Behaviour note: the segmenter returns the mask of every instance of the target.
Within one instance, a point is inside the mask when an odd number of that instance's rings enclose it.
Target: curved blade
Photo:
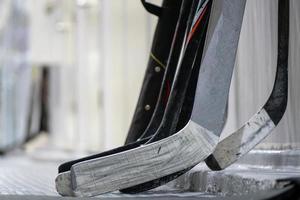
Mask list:
[[[263,140],[266,137],[270,134],[280,121],[284,114],[286,109],[288,96],[288,67],[289,33],[289,0],[279,0],[278,32],[278,55],[276,76],[273,89],[271,95],[266,103],[261,110],[254,115],[244,126],[220,142],[211,156],[206,160],[206,164],[213,170],[220,170],[224,169],[235,162],[247,153]]]

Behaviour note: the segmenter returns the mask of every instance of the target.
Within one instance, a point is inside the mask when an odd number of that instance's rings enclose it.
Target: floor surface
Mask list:
[[[250,168],[238,165],[231,167],[224,171],[218,172],[213,172],[207,169],[206,164],[200,164],[190,172],[169,184],[148,192],[136,195],[128,195],[115,192],[102,195],[96,198],[105,200],[110,199],[138,200],[143,199],[159,199],[163,200],[174,199],[181,199],[220,200],[235,199],[231,197],[225,198],[220,196],[228,196],[251,195],[263,190],[272,191],[275,187],[275,191],[280,190],[280,186],[274,184],[273,179],[280,178],[300,176],[300,169],[293,168],[286,170],[277,170],[266,168]],[[58,159],[57,154],[50,151],[42,151],[33,154],[24,153],[24,151],[19,150],[0,157],[0,200],[17,200],[21,199],[25,200],[30,199],[35,200],[39,199],[44,200],[50,200],[61,199],[72,200],[75,198],[63,198],[59,196],[55,189],[54,181],[57,174],[57,168],[64,158]],[[84,200],[86,198],[79,198]]]

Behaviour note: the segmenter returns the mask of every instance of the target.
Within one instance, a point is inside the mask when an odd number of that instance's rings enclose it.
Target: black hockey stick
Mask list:
[[[156,8],[160,10],[158,23],[155,32],[151,52],[143,82],[139,97],[129,130],[127,136],[126,140],[126,144],[134,142],[138,139],[145,130],[151,119],[154,113],[154,108],[158,101],[160,90],[163,84],[164,73],[166,73],[166,68],[167,62],[170,52],[172,41],[173,36],[175,32],[176,26],[178,19],[182,0],[164,0],[161,8]],[[151,13],[153,13],[150,4],[142,1],[146,9]]]
[[[271,133],[272,130],[278,125],[284,114],[286,109],[288,97],[288,71],[289,37],[289,0],[279,0],[278,5],[278,47],[277,70],[272,92],[269,98],[261,110],[254,115],[244,126],[234,133],[220,142],[211,156],[206,161],[207,165],[214,170],[222,170],[236,161],[247,153],[252,149]]]
[[[65,163],[59,166],[59,173],[65,172],[69,170],[73,164],[87,160],[93,159],[121,152],[130,149],[135,148],[146,142],[150,138],[144,138],[138,142],[132,143],[125,146],[121,147],[115,149],[90,156],[76,160]],[[176,28],[178,33],[175,37],[174,39],[176,44],[173,44],[172,46],[181,48],[181,44],[183,40],[184,34],[186,28],[186,24],[187,18],[189,14],[190,4],[191,0],[187,0],[185,4],[185,7],[184,12],[181,12],[180,22],[178,23],[178,27]],[[159,101],[160,103],[160,107],[165,105],[164,104],[164,96],[167,90],[166,84],[164,84],[164,87],[161,92]],[[175,61],[170,61],[170,63],[174,64],[178,58],[180,53],[180,50],[175,50],[175,55],[171,55],[174,60]],[[167,73],[165,73],[165,76],[169,76],[164,78],[166,80],[170,77],[168,71],[172,71],[172,73],[174,69],[169,69],[169,67],[167,67]],[[163,115],[163,113],[161,114],[162,109],[155,109],[157,110],[155,111],[159,113],[159,115]],[[170,67],[174,68],[175,67],[170,65]]]
[[[192,0],[187,1],[183,1],[179,19],[177,24],[175,33],[174,35],[169,57],[167,64],[165,75],[163,79],[163,83],[161,88],[160,93],[154,112],[150,121],[147,127],[144,132],[135,133],[139,137],[134,137],[133,140],[127,140],[125,144],[128,144],[134,142],[138,139],[146,142],[157,130],[162,120],[169,97],[170,91],[175,75],[178,63],[179,58],[182,51],[185,35],[187,35],[187,28],[188,22],[187,18],[188,18]]]
[[[209,18],[210,10],[210,4],[204,12],[202,16],[199,15],[199,20],[194,22],[191,26],[189,30],[192,29],[190,34],[187,38],[187,44],[194,34],[199,36],[193,41],[201,41],[197,48],[195,42],[193,47],[193,45],[189,45],[187,50],[196,52],[196,57],[193,62],[183,62],[187,65],[191,64],[191,66],[194,66],[190,75],[181,76],[183,80],[185,77],[190,76],[186,93],[182,99],[181,97],[181,104],[178,102],[179,98],[174,98],[177,99],[176,109],[174,107],[168,112],[173,111],[172,117],[169,118],[162,123],[160,128],[161,133],[155,133],[158,134],[162,134],[161,138],[157,138],[158,140],[173,134],[173,133],[178,131],[182,129],[188,122],[191,116],[197,83],[201,62],[202,56],[206,33]],[[120,192],[133,194],[149,190],[160,186],[170,181],[175,179],[190,169],[174,174],[164,177],[148,182],[128,188],[120,190]],[[194,4],[195,9],[198,5],[198,1],[194,1],[195,5]],[[207,1],[202,1],[202,7],[206,3],[210,3]],[[192,56],[190,52],[186,51],[187,54]],[[151,139],[150,143],[156,141]],[[191,16],[196,15],[193,12]],[[185,71],[185,68],[180,68]],[[178,71],[179,74],[183,72]],[[177,108],[182,106],[181,109]],[[181,88],[180,91],[184,91]],[[173,112],[177,110],[177,113]],[[167,133],[164,136],[163,133]],[[164,127],[163,130],[161,127]],[[201,34],[197,33],[200,32]]]
[[[205,36],[203,36],[201,40],[201,43],[197,51],[197,56],[194,63],[194,67],[192,72],[191,79],[188,86],[187,93],[185,97],[181,111],[176,128],[176,132],[184,128],[184,127],[188,122],[191,116],[195,95],[198,77],[197,74],[199,74],[200,67],[201,63],[204,44],[205,40]],[[134,186],[133,187],[121,190],[122,192],[126,193],[133,194],[149,190],[149,189],[153,189],[160,186],[165,184],[177,178],[183,174],[190,170],[190,168],[180,172],[160,178],[156,180],[138,185]],[[205,18],[200,26],[199,30],[202,29],[204,35],[206,32],[208,21],[209,13],[208,11],[205,17]]]

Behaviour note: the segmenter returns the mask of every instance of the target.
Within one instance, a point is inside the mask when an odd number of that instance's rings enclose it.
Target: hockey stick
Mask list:
[[[72,165],[83,161],[105,156],[123,151],[130,149],[135,148],[143,144],[151,138],[145,138],[137,142],[128,144],[128,145],[111,150],[106,152],[102,152],[102,153],[90,156],[76,160],[65,163],[59,166],[59,173],[61,173],[70,170],[70,169]],[[184,36],[184,35],[185,34],[181,35],[185,30],[186,24],[186,17],[188,16],[188,12],[182,15],[183,16],[184,16],[181,21],[185,23],[180,23],[180,26],[176,28],[178,29],[175,31],[179,33],[177,35],[176,33],[176,44],[172,46],[180,47],[179,46],[181,47],[181,42],[178,42],[177,42],[179,38],[182,41],[180,38]],[[166,91],[166,87],[164,87],[164,88],[161,92],[160,98],[159,103],[160,101],[160,105],[163,105],[163,95],[164,95]],[[163,78],[166,80],[171,77],[169,76],[169,72],[170,70],[168,66],[167,69],[165,76],[167,77]],[[170,56],[175,59],[179,59],[176,57],[179,57],[180,51],[176,50],[176,52],[175,56]],[[156,111],[161,112],[161,109],[156,109]],[[192,0],[189,0],[185,2],[188,2]],[[171,63],[175,63],[173,60]],[[187,7],[189,10],[188,6],[189,8],[188,3]],[[172,73],[173,71],[175,69],[172,69]]]
[[[168,120],[164,120],[156,134],[161,135],[161,138],[163,138],[173,134],[182,129],[188,122],[191,116],[197,83],[202,57],[204,43],[205,41],[206,32],[210,14],[210,5],[206,5],[212,3],[207,0],[205,1],[197,1],[197,0],[193,2],[193,7],[198,9],[189,15],[197,19],[192,22],[190,28],[189,26],[190,33],[187,37],[187,45],[188,43],[187,52],[189,57],[193,57],[192,53],[188,53],[188,49],[196,52],[196,56],[192,65],[193,65],[192,71],[190,75],[188,86],[184,99],[180,101],[184,101],[182,107],[179,109],[182,103],[181,104],[177,103],[177,107],[170,109],[166,109],[166,115],[168,116],[167,113],[172,113],[171,117],[164,117]],[[176,178],[187,171],[182,172],[174,174],[164,177],[148,182],[144,183],[131,187],[120,190],[121,192],[130,194],[137,193],[149,190],[160,186]],[[200,43],[195,51],[190,42],[192,40],[198,40]],[[155,139],[151,139],[148,143],[155,142]],[[192,63],[188,61],[184,65],[188,65]],[[186,72],[186,66],[182,69]],[[181,89],[181,93],[184,93],[185,91]],[[180,69],[177,73],[181,74]],[[193,37],[194,35],[198,35],[197,37]],[[184,82],[184,78],[183,76],[182,82]],[[178,101],[180,99],[174,98]],[[203,15],[199,15],[200,12]]]
[[[153,137],[146,143],[148,144],[165,138],[175,133],[175,131],[186,94],[189,83],[190,78],[192,74],[192,70],[195,69],[194,62],[197,57],[197,53],[201,42],[204,36],[205,38],[205,33],[204,29],[205,23],[203,19],[205,15],[208,21],[208,15],[205,14],[209,13],[210,7],[208,4],[209,0],[205,0],[201,1],[195,0],[193,3],[193,7],[195,11],[198,5],[203,3],[203,6],[201,10],[202,15],[198,16],[199,22],[197,28],[197,34],[193,34],[195,29],[190,30],[187,36],[187,41],[185,45],[183,55],[176,73],[176,77],[173,83],[169,99],[166,110],[164,114],[163,119]],[[189,21],[193,21],[196,12],[191,12]],[[197,66],[198,68],[201,66]]]
[[[136,143],[130,143],[125,146],[117,148],[113,150],[90,156],[76,160],[65,163],[59,166],[59,173],[65,172],[69,170],[73,164],[87,160],[105,156],[127,150],[133,148],[135,148],[146,142],[150,138],[146,138]],[[167,67],[163,83],[164,89],[160,92],[160,96],[158,101],[160,106],[157,105],[154,113],[151,120],[153,124],[154,124],[162,118],[157,115],[164,115],[159,113],[164,112],[163,97],[165,94],[167,89],[166,86],[165,81],[172,78],[175,75],[170,75],[170,73],[175,73],[176,67],[175,69],[171,69]],[[136,140],[140,137],[141,133],[137,131],[143,132],[142,128],[137,128],[138,124],[140,123],[139,120],[142,117],[141,114],[137,114],[134,118],[136,119],[134,125],[131,126],[127,139],[127,141]],[[185,29],[185,25],[181,23],[181,26],[176,28],[176,32],[180,32],[176,35],[176,39],[183,37],[182,33],[184,33]],[[161,50],[160,46],[162,45],[165,46],[162,39],[155,42],[155,44],[160,43],[156,46],[153,48],[158,50],[155,50],[159,52],[161,51],[165,53],[166,49]],[[162,20],[160,25],[157,26],[161,27],[164,26],[168,26],[169,21],[168,21],[171,16],[166,17],[166,19],[163,19],[164,15],[163,13],[161,20]],[[152,84],[151,83],[154,79],[150,80],[147,80],[147,84],[148,89],[142,89],[142,93],[146,93]],[[180,51],[176,51],[174,58],[179,57]],[[140,101],[145,102],[149,99],[145,97]],[[180,42],[176,42],[176,47],[180,45]],[[149,62],[155,62],[152,58]],[[142,105],[141,107],[142,111],[144,108]],[[144,103],[139,103],[137,104],[141,105]],[[160,31],[155,34],[160,34]],[[151,67],[150,71],[154,70]],[[175,61],[171,62],[175,64]],[[142,119],[144,125],[144,119]],[[159,30],[163,30],[162,29],[158,28]],[[171,14],[170,12],[166,14]],[[164,3],[164,5],[166,4],[168,3]],[[170,67],[174,68],[173,66]],[[171,45],[174,46],[174,44]],[[145,95],[140,95],[143,96]]]
[[[181,11],[180,18],[176,30],[176,34],[173,40],[171,57],[169,59],[166,72],[165,74],[163,87],[160,93],[159,102],[156,108],[152,118],[150,124],[152,124],[148,130],[151,131],[155,131],[155,125],[158,124],[162,118],[165,105],[165,100],[164,98],[167,90],[167,86],[166,82],[170,82],[174,78],[176,67],[178,60],[180,54],[181,48],[185,34],[187,23],[187,19],[189,15],[190,5],[192,1],[190,0],[186,0]],[[68,184],[68,179],[64,179],[65,175],[60,173],[68,173],[72,165],[83,161],[97,158],[117,153],[130,149],[135,148],[146,142],[150,138],[144,138],[138,142],[134,143],[108,151],[76,160],[68,162],[63,164],[59,167],[59,171],[60,175],[58,176],[57,180],[67,180],[66,184],[58,184],[59,185],[57,188],[60,194],[65,195],[69,192],[69,187],[65,187],[65,185]],[[147,135],[152,135],[148,133]],[[135,137],[131,137],[131,139]],[[65,192],[64,187],[66,190]]]
[[[242,127],[231,135],[220,142],[211,156],[206,160],[206,164],[213,170],[220,170],[224,169],[238,160],[252,149],[271,133],[272,130],[278,125],[284,114],[286,109],[288,97],[288,67],[289,33],[289,0],[279,0],[278,7],[279,5],[278,28],[278,55],[276,76],[272,92],[264,107],[258,112]]]
[[[172,42],[172,36],[174,35],[179,15],[182,0],[172,1],[174,0],[165,0],[163,2],[159,19],[155,32],[152,47],[148,64],[137,104],[127,136],[126,140],[126,144],[134,142],[140,137],[147,127],[154,114],[154,108],[158,101],[160,90],[163,84],[164,73],[166,73],[166,65],[168,58],[170,54],[170,50]],[[142,2],[147,5],[150,3]],[[149,11],[152,8],[147,7]]]
[[[161,17],[162,13],[163,13],[163,9],[157,6],[150,3],[146,2],[146,0],[141,0],[142,3],[145,9],[150,13],[159,17]]]
[[[162,120],[169,97],[170,91],[175,75],[177,68],[179,58],[182,51],[185,36],[188,34],[187,29],[189,12],[191,8],[192,0],[183,1],[178,22],[173,40],[173,43],[170,51],[170,55],[168,61],[164,78],[158,101],[156,105],[155,110],[149,123],[147,127],[144,132],[141,132],[136,136],[140,136],[134,138],[135,140],[126,141],[126,144],[134,142],[138,139],[146,142],[157,130]]]
[[[208,33],[213,32],[205,54],[199,75],[195,101],[191,119],[185,128],[173,135],[153,143],[145,145],[141,147],[109,156],[78,163],[72,166],[71,171],[71,177],[72,189],[77,196],[91,196],[131,186],[153,180],[193,166],[200,162],[212,153],[217,143],[221,131],[223,127],[229,87],[233,69],[240,30],[244,11],[245,1],[237,0],[224,0],[222,1],[214,1],[214,5],[212,8],[213,19],[209,26]]]
[[[68,173],[67,171],[70,169],[73,164],[87,160],[96,158],[102,156],[106,156],[114,153],[118,153],[122,151],[137,147],[142,144],[146,142],[144,138],[143,140],[139,141],[139,142],[122,147],[106,152],[96,155],[74,161],[69,162],[64,164],[60,166],[59,171],[60,173],[64,172]],[[185,0],[183,7],[183,10],[187,10],[183,12],[182,13],[182,18],[180,18],[177,32],[175,40],[175,47],[178,46],[178,36],[181,35],[183,31],[179,30],[184,30],[186,26],[187,18],[189,11],[188,7],[189,8],[191,6],[186,6],[193,2],[189,0]],[[70,191],[67,186],[64,185],[68,185],[68,175],[64,177],[64,174],[60,174],[57,179],[58,191],[59,189],[60,194],[62,194],[66,192]],[[139,187],[140,189],[139,190],[136,190],[136,188],[132,188],[127,190],[128,191],[126,192],[131,191],[131,193],[135,192],[139,192],[141,188],[142,189],[142,191],[151,189],[152,188],[157,184],[153,183],[151,184],[146,184],[151,187]],[[175,60],[178,56],[179,57],[178,53],[178,49],[173,55],[173,52],[170,60],[172,61],[167,64],[173,63],[176,64],[171,60]],[[190,66],[186,66],[184,69],[192,68]],[[196,12],[197,5],[195,2],[195,9],[194,9]],[[193,20],[193,14],[190,20]],[[64,188],[68,189],[64,192]],[[180,46],[182,42],[179,42]],[[168,72],[169,68],[170,67],[167,67]],[[167,72],[166,77],[169,73]],[[184,79],[185,77],[181,75]],[[187,81],[182,81],[185,82]]]
[[[87,160],[105,156],[115,153],[118,153],[122,151],[137,147],[142,144],[146,140],[142,140],[134,144],[126,145],[128,146],[118,148],[113,150],[96,155],[74,161],[61,165],[59,169],[59,173],[65,172],[69,170],[73,164]],[[180,20],[178,29],[176,32],[178,33],[175,39],[175,44],[172,49],[176,50],[175,53],[171,52],[171,57],[169,60],[168,66],[176,65],[176,57],[179,57],[179,51],[176,49],[180,49],[182,41],[178,42],[178,35],[181,41],[182,36],[180,36],[184,31],[185,24],[187,14],[182,14],[183,18]],[[151,182],[139,185],[135,187],[122,190],[122,192],[131,193],[135,193],[151,189],[155,187],[159,186],[166,181],[161,180],[157,181],[156,180]],[[192,94],[187,93],[186,98],[191,99],[189,102],[185,101],[186,105],[182,106],[190,109],[187,110],[191,110],[193,103],[194,93]],[[197,75],[193,77],[195,80],[191,81],[196,84],[190,84],[192,87],[192,89],[188,89],[188,91],[195,91],[197,80]],[[200,65],[201,58],[202,56],[202,52],[198,52],[199,59],[196,59],[197,62],[195,64],[196,66]],[[182,121],[185,125],[190,117],[183,116],[185,117],[181,117],[181,123]],[[204,1],[198,5],[205,6],[208,1]],[[161,94],[165,93],[166,88],[163,88]],[[167,68],[166,77],[169,73],[169,68]],[[192,73],[198,74],[197,69]],[[195,23],[200,21],[195,21],[193,25],[197,25]],[[200,8],[198,13],[202,13]],[[152,131],[156,129],[152,126]],[[163,105],[160,99],[160,105]],[[172,179],[176,178],[178,175],[176,177],[172,176]],[[159,109],[157,110],[161,111],[164,109]],[[64,187],[60,186],[59,188],[61,189]],[[202,29],[200,25],[200,30]],[[196,3],[194,7],[197,5]],[[201,47],[201,51],[203,50]],[[189,113],[192,111],[188,111]],[[180,129],[184,127],[182,126]],[[194,14],[190,15],[193,16]],[[192,27],[195,28],[195,26]],[[168,78],[165,79],[168,80]],[[198,69],[199,71],[199,66]],[[148,133],[149,135],[149,130]]]

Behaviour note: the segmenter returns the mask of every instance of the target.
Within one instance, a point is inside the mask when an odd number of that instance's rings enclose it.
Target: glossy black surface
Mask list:
[[[270,97],[264,107],[268,114],[276,126],[280,121],[285,112],[287,104],[288,98],[288,72],[289,38],[289,0],[280,0],[278,3],[278,48],[277,69],[276,76],[274,86]]]
[[[166,71],[166,67],[169,56],[174,34],[175,32],[180,10],[182,0],[172,1],[174,0],[164,0],[161,8],[163,12],[160,15],[157,26],[155,32],[150,56],[139,97],[137,104],[127,136],[125,144],[128,144],[136,141],[143,133],[147,127],[153,115],[155,106],[156,106],[162,85],[163,85],[163,79],[165,75]],[[155,71],[155,67],[160,67],[160,72]],[[144,109],[146,105],[150,106],[149,110]],[[164,111],[164,107],[160,107],[162,113]],[[160,121],[162,119],[156,119]]]

